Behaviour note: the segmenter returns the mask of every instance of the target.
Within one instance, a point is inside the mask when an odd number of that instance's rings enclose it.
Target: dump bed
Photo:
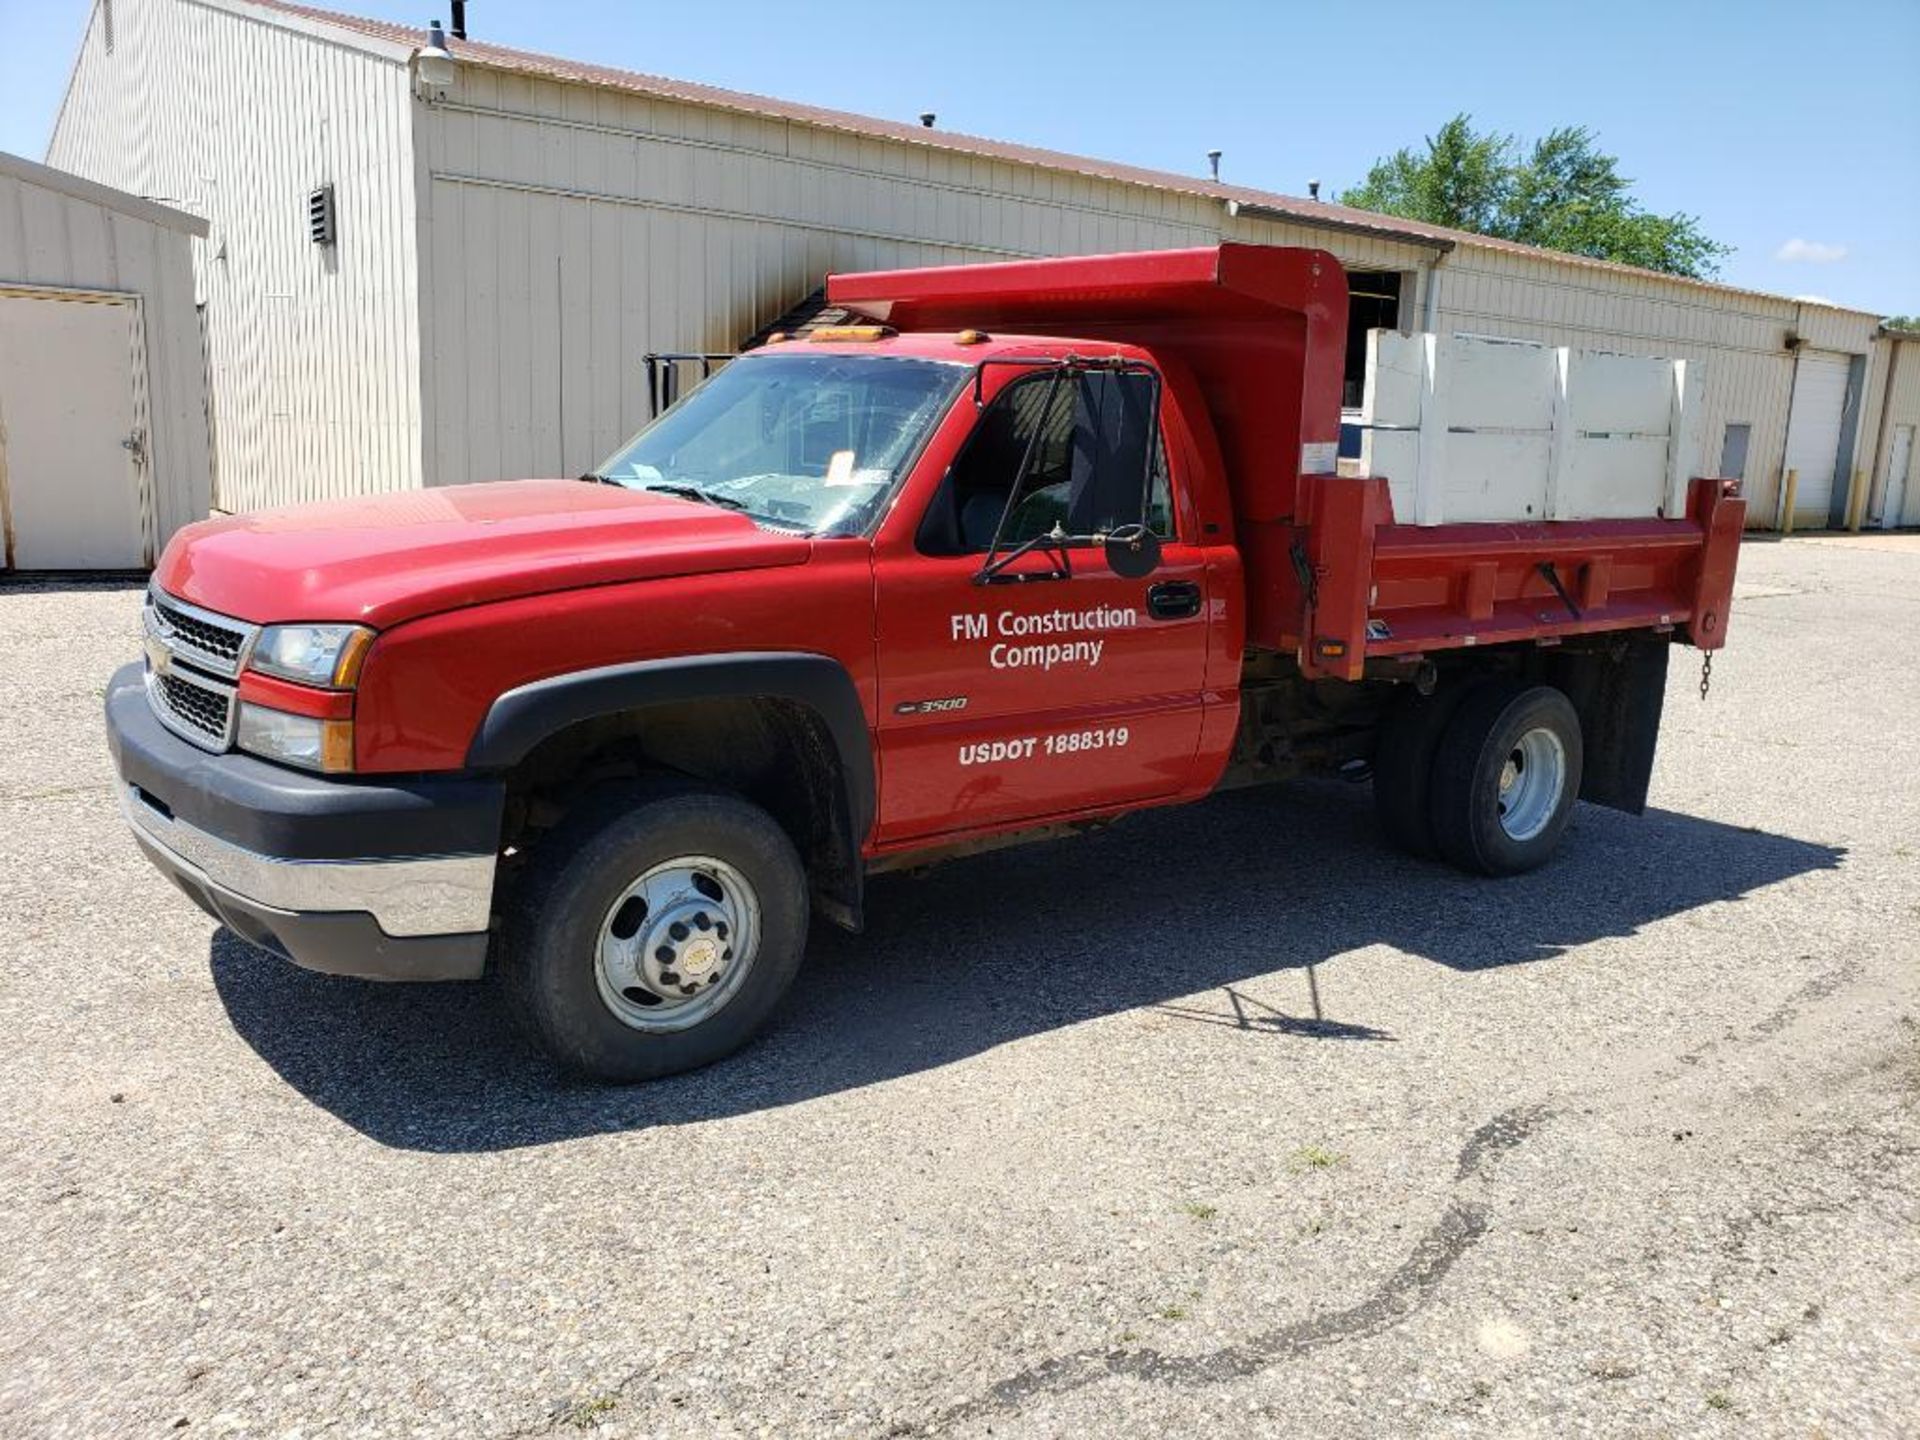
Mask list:
[[[1376,332],[1363,456],[1402,473],[1339,474],[1340,406],[1348,304],[1346,274],[1334,256],[1317,250],[1227,244],[1200,249],[831,276],[830,302],[906,330],[994,329],[1137,344],[1192,375],[1205,399],[1230,496],[1246,578],[1250,645],[1295,652],[1305,673],[1359,679],[1369,661],[1446,649],[1631,629],[1671,630],[1707,649],[1722,644],[1744,507],[1729,484],[1694,476],[1689,414],[1700,377],[1673,363],[1517,346],[1495,355],[1451,341]]]

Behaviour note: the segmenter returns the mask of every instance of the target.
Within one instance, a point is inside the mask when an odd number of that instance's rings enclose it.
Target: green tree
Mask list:
[[[1375,163],[1362,183],[1339,196],[1343,204],[1539,246],[1696,278],[1711,277],[1731,249],[1705,236],[1694,215],[1660,215],[1642,208],[1631,195],[1631,181],[1619,174],[1617,159],[1598,150],[1594,134],[1585,127],[1562,127],[1525,148],[1512,136],[1474,131],[1470,116],[1459,113],[1426,139],[1423,150],[1403,149]]]

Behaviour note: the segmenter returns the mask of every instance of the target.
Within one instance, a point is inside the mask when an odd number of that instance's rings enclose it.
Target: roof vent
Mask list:
[[[1220,162],[1223,152],[1218,149],[1213,149],[1206,152],[1210,167],[1212,179],[1217,182],[1220,177]]]
[[[926,128],[933,128],[937,118],[935,112],[921,112],[918,118],[922,126]]]
[[[322,246],[333,246],[337,240],[336,223],[335,194],[333,185],[328,184],[311,191],[307,198],[307,219],[311,243]]]
[[[1321,182],[1317,179],[1309,179],[1308,184],[1309,198],[1316,200],[1320,199],[1320,190]]]

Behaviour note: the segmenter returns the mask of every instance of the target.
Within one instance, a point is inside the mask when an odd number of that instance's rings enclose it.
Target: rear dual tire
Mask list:
[[[1383,721],[1375,763],[1375,805],[1387,838],[1412,854],[1442,858],[1459,868],[1491,876],[1515,875],[1536,868],[1553,856],[1563,836],[1582,782],[1583,749],[1579,718],[1568,698],[1554,687],[1490,678],[1446,695],[1404,701]]]

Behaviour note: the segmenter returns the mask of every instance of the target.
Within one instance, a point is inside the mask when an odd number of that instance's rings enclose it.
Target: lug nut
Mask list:
[[[679,987],[683,996],[691,996],[697,993],[697,986],[692,984],[686,984]]]
[[[723,950],[721,957],[721,961],[730,961],[733,957],[734,951],[730,947]]]
[[[673,985],[679,983],[679,977],[677,973],[670,970],[663,970],[661,973],[661,979],[664,984]]]
[[[683,941],[688,938],[690,931],[684,923],[676,921],[670,927],[669,933],[675,941]]]
[[[729,937],[729,928],[725,921],[721,921],[716,924],[715,930],[718,937],[724,940]]]
[[[705,912],[698,912],[694,918],[694,923],[696,927],[703,931],[711,927],[709,918]]]
[[[663,964],[671,964],[675,958],[675,952],[670,946],[660,945],[654,953],[655,959]]]

